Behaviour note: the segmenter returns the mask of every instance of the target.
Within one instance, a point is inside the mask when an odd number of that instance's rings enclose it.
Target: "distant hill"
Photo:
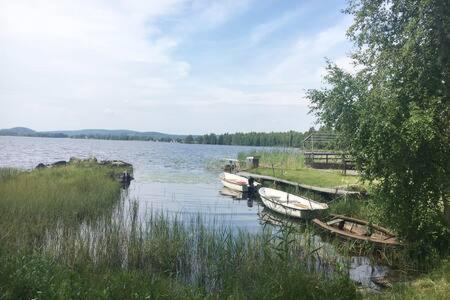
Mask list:
[[[16,127],[8,129],[0,129],[0,135],[5,136],[23,136],[46,137],[86,138],[106,139],[129,140],[163,140],[167,141],[184,139],[187,135],[176,135],[157,132],[141,132],[130,130],[118,130],[96,129],[68,130],[46,131],[35,131],[29,128],[23,127]]]
[[[33,130],[25,127],[13,127],[15,128],[5,129],[0,129],[0,135],[4,135],[21,136],[27,136],[36,134],[36,131]]]

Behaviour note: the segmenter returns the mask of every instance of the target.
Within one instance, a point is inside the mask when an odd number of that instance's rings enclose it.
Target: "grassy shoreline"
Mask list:
[[[423,274],[416,269],[415,262],[408,259],[408,246],[397,250],[377,251],[373,253],[393,267],[402,277],[393,279],[399,283],[394,283],[393,288],[379,294],[364,294],[364,298],[385,299],[446,299],[450,293],[450,262],[445,259],[433,267],[431,272]],[[259,174],[272,176],[287,180],[315,186],[328,187],[340,187],[345,189],[370,190],[370,186],[360,180],[359,176],[343,176],[340,171],[324,170],[317,170],[305,167],[302,154],[291,150],[278,151],[262,151],[239,154],[239,159],[244,160],[246,156],[260,156],[260,167],[249,170]],[[370,194],[363,199],[356,197],[342,197],[329,203],[330,213],[342,214],[370,221],[374,223],[384,225],[380,222],[382,218],[377,196]],[[355,251],[367,254],[374,251],[369,248],[354,248],[351,243],[337,242],[330,240],[342,253]],[[304,196],[312,197],[308,193]]]
[[[0,169],[0,273],[0,299],[43,299],[52,298],[121,299],[126,298],[179,299],[230,298],[268,299],[278,298],[293,299],[300,297],[320,299],[397,298],[410,297],[442,299],[449,291],[448,262],[436,271],[407,284],[396,284],[393,289],[378,295],[361,293],[349,279],[347,274],[336,271],[331,274],[311,268],[315,264],[311,240],[311,236],[288,227],[276,231],[270,229],[254,235],[243,231],[234,234],[229,228],[211,229],[204,226],[200,218],[191,221],[189,225],[176,219],[169,219],[162,215],[149,215],[144,219],[138,218],[138,201],[121,199],[120,184],[111,177],[110,167],[90,163],[25,172]]]
[[[170,220],[161,215],[150,215],[144,220],[139,220],[137,202],[124,203],[120,196],[120,184],[110,177],[110,169],[104,166],[79,164],[0,176],[0,192],[7,197],[0,198],[0,279],[0,299],[49,298],[145,298],[176,299],[233,298],[270,299],[276,295],[281,298],[292,299],[302,295],[319,299],[349,299],[360,298],[356,288],[346,275],[337,273],[331,276],[310,269],[305,260],[301,259],[304,248],[291,233],[285,232],[276,233],[264,232],[254,235],[244,232],[234,233],[228,229],[208,229],[198,219],[187,225],[176,220]],[[0,174],[11,174],[10,170],[0,170]]]
[[[271,176],[303,184],[320,187],[337,188],[335,187],[345,188],[366,189],[367,187],[361,181],[359,177],[350,175],[344,176],[340,170],[319,170],[306,167],[304,163],[304,158],[302,154],[298,152],[290,150],[283,151],[278,150],[274,151],[264,151],[242,152],[238,155],[239,160],[245,160],[245,157],[250,156],[260,156],[260,167],[249,170],[252,172],[258,174]]]

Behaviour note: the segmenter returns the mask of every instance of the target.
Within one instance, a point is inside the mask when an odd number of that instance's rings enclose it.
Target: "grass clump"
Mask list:
[[[441,300],[448,299],[450,292],[450,261],[446,260],[443,260],[438,267],[428,274],[422,275],[412,281],[394,284],[392,289],[380,294],[370,294],[366,297],[373,299],[412,299]]]
[[[13,178],[0,181],[0,224],[3,233],[7,238],[1,242],[5,243],[32,242],[43,238],[47,230],[53,229],[58,225],[72,226],[80,224],[83,220],[92,219],[104,213],[106,209],[111,209],[118,200],[120,195],[120,185],[109,178],[103,168],[71,165],[63,167],[48,168],[15,174]]]
[[[238,153],[238,160],[244,161],[246,157],[251,156],[258,156],[260,159],[260,166],[262,167],[271,168],[272,166],[278,169],[287,169],[296,170],[305,168],[304,161],[304,156],[300,152],[290,149],[286,150],[260,151],[242,152]]]

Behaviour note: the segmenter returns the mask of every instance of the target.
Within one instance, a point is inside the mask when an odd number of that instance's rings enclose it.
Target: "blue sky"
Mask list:
[[[352,67],[348,54],[352,46],[345,36],[345,31],[351,23],[351,18],[341,13],[346,1],[185,1],[181,0],[155,1],[134,0],[130,1],[4,1],[0,1],[0,127],[25,126],[38,130],[102,128],[201,134],[211,132],[306,130],[314,124],[314,117],[308,114],[308,102],[304,95],[306,89],[320,87],[324,69],[324,58],[328,57],[344,68],[351,71]]]

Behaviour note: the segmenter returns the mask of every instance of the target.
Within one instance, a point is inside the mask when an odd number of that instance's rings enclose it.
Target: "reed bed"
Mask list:
[[[304,156],[299,151],[291,149],[287,149],[283,150],[278,149],[270,151],[269,150],[261,151],[241,152],[237,155],[239,160],[244,160],[248,156],[260,156],[260,166],[266,168],[272,168],[290,170],[297,170],[305,168],[304,161]]]
[[[346,274],[316,270],[313,247],[307,247],[311,242],[289,226],[276,230],[269,227],[257,234],[251,234],[244,231],[233,231],[227,227],[208,227],[200,216],[185,219],[154,213],[144,216],[139,213],[138,201],[123,198],[119,184],[110,179],[107,168],[79,165],[23,172],[0,181],[0,299],[34,298],[38,299],[69,298],[104,299],[109,298],[192,299],[208,298],[293,299],[298,297],[321,299],[354,299],[360,296]]]

